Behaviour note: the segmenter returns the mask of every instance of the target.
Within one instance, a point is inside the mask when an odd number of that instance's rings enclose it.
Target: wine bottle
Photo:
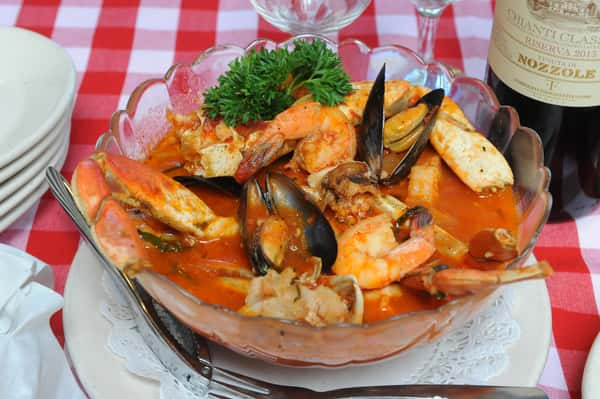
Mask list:
[[[513,106],[519,114],[521,125],[534,129],[540,136],[544,149],[545,163],[550,169],[552,174],[550,188],[553,198],[553,204],[550,220],[561,220],[582,216],[594,210],[600,203],[600,1],[578,0],[497,0],[488,57],[487,82],[495,92],[501,104]]]

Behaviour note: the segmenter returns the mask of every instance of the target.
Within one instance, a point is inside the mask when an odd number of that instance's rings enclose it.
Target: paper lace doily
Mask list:
[[[509,360],[505,348],[520,338],[520,327],[511,314],[511,307],[514,301],[514,290],[510,287],[502,287],[502,292],[494,302],[473,320],[462,327],[442,337],[435,342],[415,348],[399,357],[410,355],[411,366],[399,368],[394,383],[401,384],[484,384],[491,378],[501,373],[508,366]],[[127,370],[133,374],[160,383],[160,399],[196,399],[209,397],[208,390],[201,392],[190,392],[180,384],[161,364],[144,342],[136,327],[133,314],[106,272],[103,273],[102,284],[107,297],[101,304],[101,313],[113,325],[107,340],[107,347],[112,352],[125,360]]]

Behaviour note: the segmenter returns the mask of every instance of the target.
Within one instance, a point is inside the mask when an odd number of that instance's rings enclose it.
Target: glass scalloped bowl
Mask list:
[[[551,205],[551,197],[548,191],[549,171],[543,166],[543,149],[535,131],[520,126],[517,113],[512,108],[500,105],[489,87],[479,80],[463,76],[455,77],[440,63],[425,64],[412,50],[399,46],[388,46],[371,49],[358,40],[346,40],[338,44],[320,36],[304,34],[279,43],[267,40],[256,40],[246,48],[230,45],[219,46],[206,50],[191,64],[173,65],[163,78],[146,81],[134,90],[125,109],[117,112],[112,117],[109,131],[98,139],[97,150],[120,153],[137,160],[143,160],[168,131],[166,112],[188,113],[201,106],[203,90],[214,85],[233,59],[259,47],[274,48],[293,45],[294,39],[323,40],[339,54],[346,70],[353,81],[374,79],[382,64],[386,64],[387,79],[405,79],[414,84],[443,89],[459,104],[470,121],[503,152],[514,172],[517,206],[523,218],[519,233],[520,256],[508,267],[518,268],[525,262],[547,218]],[[370,362],[388,357],[420,344],[430,342],[467,322],[493,301],[500,292],[496,289],[487,289],[476,294],[456,299],[434,310],[427,310],[398,315],[373,323],[360,325],[340,324],[318,327],[299,322],[270,318],[244,316],[220,306],[202,302],[165,278],[152,278],[142,282],[148,292],[182,322],[198,333],[244,355],[286,365],[335,367],[349,364]]]

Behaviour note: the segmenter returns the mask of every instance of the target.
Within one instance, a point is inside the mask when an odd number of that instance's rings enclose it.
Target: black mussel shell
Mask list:
[[[176,176],[172,178],[187,187],[200,186],[204,186],[213,189],[230,196],[238,197],[241,195],[242,187],[234,178],[229,176],[211,177],[210,178],[192,175],[194,176]]]
[[[271,265],[263,255],[258,244],[258,227],[256,221],[258,216],[267,217],[271,213],[264,199],[264,194],[256,178],[253,178],[246,182],[242,188],[240,204],[238,211],[238,218],[240,225],[240,233],[243,244],[248,254],[252,266],[255,272],[260,275],[266,274]],[[262,215],[257,215],[257,213],[262,213]]]
[[[293,180],[280,173],[268,173],[266,177],[266,186],[274,212],[285,220],[292,218],[300,218],[293,225],[303,226],[303,231],[309,253],[307,256],[316,256],[322,260],[322,271],[329,272],[337,257],[337,241],[333,229],[317,205],[308,199],[302,190],[295,184]]]
[[[381,178],[383,152],[383,128],[385,119],[384,110],[385,76],[385,63],[373,84],[363,114],[363,120],[358,130],[357,147],[357,159],[366,162],[373,177],[381,183],[386,185],[393,184],[407,176],[411,169],[425,148],[434,125],[436,116],[445,94],[443,89],[437,89],[430,92],[421,98],[417,104],[424,103],[428,105],[429,110],[424,119],[425,127],[415,142],[408,150],[403,158],[396,166],[389,176]]]
[[[321,270],[329,272],[337,256],[337,243],[334,232],[329,223],[316,204],[309,200],[301,189],[288,177],[279,173],[267,173],[265,180],[265,190],[261,188],[255,177],[244,184],[238,214],[242,240],[256,274],[263,275],[271,268],[280,269],[282,265],[274,261],[273,251],[274,245],[264,249],[261,239],[261,231],[265,222],[261,226],[257,226],[257,220],[270,218],[282,220],[290,228],[300,227],[303,235],[304,250],[307,257],[315,256],[321,259]]]
[[[415,142],[408,150],[402,159],[393,170],[386,178],[379,180],[382,184],[387,185],[394,184],[408,175],[410,170],[424,150],[427,144],[436,121],[437,114],[444,98],[445,94],[444,89],[435,89],[422,97],[416,104],[425,103],[429,109],[423,120],[425,127]],[[383,129],[381,134],[383,138]]]
[[[385,78],[385,63],[377,75],[370,92],[368,99],[364,109],[362,122],[358,128],[357,147],[357,155],[358,159],[367,163],[372,174],[378,178],[381,174],[382,166],[383,142],[384,108]]]

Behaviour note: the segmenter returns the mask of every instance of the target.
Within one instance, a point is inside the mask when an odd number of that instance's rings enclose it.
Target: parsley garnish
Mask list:
[[[211,119],[223,118],[226,124],[230,126],[273,119],[278,114],[290,106],[295,100],[294,93],[303,88],[309,91],[315,100],[325,105],[334,105],[343,101],[344,96],[352,90],[349,77],[343,69],[340,59],[334,52],[327,48],[325,43],[317,40],[310,42],[296,40],[292,51],[282,48],[272,51],[264,49],[257,51],[253,50],[248,54],[231,62],[228,71],[219,77],[217,86],[209,88],[204,94],[204,110]]]

